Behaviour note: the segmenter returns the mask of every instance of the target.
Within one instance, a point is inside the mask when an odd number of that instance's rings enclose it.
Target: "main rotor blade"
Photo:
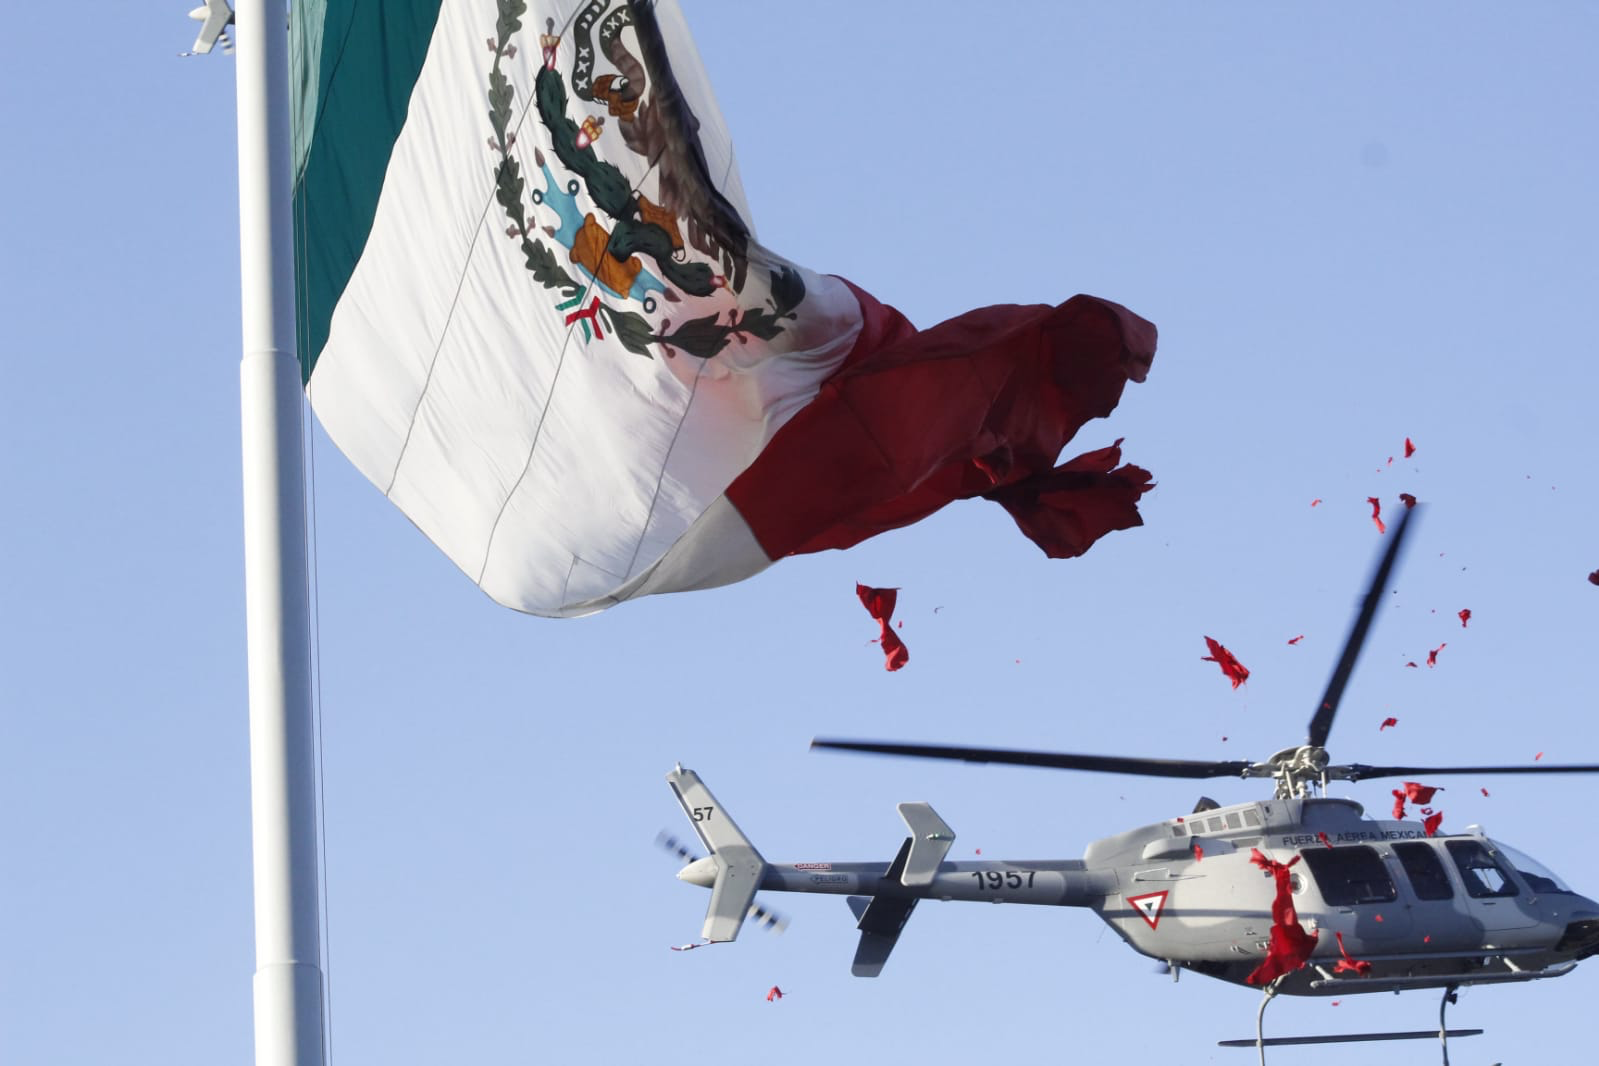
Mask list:
[[[974,747],[839,740],[814,739],[810,747],[892,755],[954,760],[977,763],[995,763],[1173,778],[1241,777],[1253,764],[1247,761],[1208,761],[1140,758]]]
[[[1485,775],[1502,774],[1532,774],[1599,773],[1599,764],[1562,764],[1546,765],[1540,764],[1434,767],[1412,766],[1375,766],[1360,764],[1327,767],[1326,775],[1331,779],[1355,781],[1387,777],[1413,777],[1473,774]]]
[[[1337,708],[1357,661],[1399,553],[1414,507],[1407,507],[1392,530],[1392,537],[1373,576],[1359,615],[1347,639],[1342,653],[1316,711],[1309,723],[1308,743],[1314,747],[1325,747]]]

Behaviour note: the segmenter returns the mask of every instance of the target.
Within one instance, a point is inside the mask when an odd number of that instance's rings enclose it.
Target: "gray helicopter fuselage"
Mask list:
[[[1320,939],[1308,965],[1285,978],[1278,991],[1291,994],[1325,994],[1553,976],[1599,948],[1599,903],[1570,891],[1535,864],[1484,836],[1478,829],[1429,837],[1417,822],[1368,819],[1354,800],[1311,798],[1254,802],[1199,812],[1096,841],[1084,853],[1088,870],[1113,869],[1118,888],[1093,907],[1128,944],[1145,955],[1241,984],[1266,952],[1275,889],[1272,875],[1249,861],[1252,848],[1279,862],[1293,862],[1292,899],[1301,924],[1314,923]],[[1372,963],[1367,977],[1339,975],[1338,932],[1350,957]]]

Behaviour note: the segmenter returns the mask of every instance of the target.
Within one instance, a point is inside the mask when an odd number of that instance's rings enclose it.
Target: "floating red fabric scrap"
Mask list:
[[[1404,820],[1406,816],[1406,791],[1399,789],[1394,789],[1391,794],[1395,797],[1393,808],[1393,816],[1395,820]]]
[[[1400,493],[1399,498],[1407,509],[1416,506],[1417,499],[1413,494],[1407,493]]]
[[[1469,621],[1472,616],[1472,613],[1470,609],[1463,609],[1457,613],[1461,622],[1462,628],[1466,628]]]
[[[1342,957],[1336,964],[1334,973],[1351,972],[1363,977],[1370,975],[1371,965],[1369,961],[1355,959],[1349,955],[1343,943],[1341,931],[1335,931],[1335,936],[1340,953]]]
[[[1406,798],[1412,802],[1419,804],[1429,804],[1436,792],[1445,790],[1441,787],[1430,787],[1414,782],[1403,782],[1403,788]]]
[[[1227,648],[1209,636],[1205,636],[1204,639],[1211,654],[1200,660],[1216,662],[1224,674],[1231,680],[1233,689],[1237,688],[1248,679],[1250,673]]]
[[[1430,650],[1427,657],[1427,664],[1430,669],[1436,666],[1437,656],[1447,645],[1446,643],[1441,643],[1438,648]]]
[[[1489,797],[1490,793],[1485,787],[1480,788],[1481,794],[1485,797]]]
[[[785,994],[779,987],[774,985],[769,991],[766,996],[767,1002],[774,1002],[783,998]]]
[[[1310,506],[1315,507],[1319,505],[1323,500],[1320,498],[1314,498],[1311,502]]]
[[[1193,855],[1196,862],[1202,861],[1204,853],[1201,844],[1197,841],[1195,841],[1192,846]]]
[[[1380,534],[1385,533],[1386,528],[1381,518],[1381,507],[1380,500],[1376,497],[1367,497],[1368,501],[1372,506],[1373,511],[1372,515],[1372,519]]]
[[[1597,570],[1588,574],[1588,581],[1592,584],[1599,585],[1599,570]]]
[[[1416,449],[1410,438],[1405,438],[1404,453],[1404,458],[1410,458],[1415,453]]]
[[[1316,835],[1318,840],[1330,849],[1334,847],[1330,839],[1324,831],[1318,831]]]
[[[1285,864],[1266,858],[1258,849],[1251,848],[1250,862],[1272,874],[1275,884],[1275,895],[1271,908],[1272,920],[1266,957],[1245,979],[1248,985],[1261,985],[1302,967],[1315,948],[1320,934],[1307,933],[1299,923],[1293,902],[1290,868],[1301,859],[1297,855]]]
[[[1419,668],[1417,663],[1413,661],[1409,661],[1404,665],[1408,668]]]
[[[890,624],[897,601],[897,588],[873,588],[858,583],[856,587],[857,596],[874,619],[879,622],[881,633],[878,639],[885,654],[885,670],[897,671],[908,662],[908,649]]]
[[[1397,717],[1388,717],[1383,720],[1379,727],[1379,731],[1382,731],[1390,727],[1396,727],[1398,723]]]
[[[1425,817],[1422,822],[1423,829],[1428,837],[1434,836],[1444,816],[1443,812],[1439,811]]]
[[[1297,645],[1304,639],[1304,635],[1302,634],[1293,638],[1292,638],[1287,641],[1287,645]]]

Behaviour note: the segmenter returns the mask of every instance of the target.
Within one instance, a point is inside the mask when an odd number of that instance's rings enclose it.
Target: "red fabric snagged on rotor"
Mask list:
[[[1372,506],[1372,519],[1380,534],[1385,533],[1386,528],[1381,518],[1381,504],[1379,498],[1375,497],[1368,497],[1367,500]]]
[[[1271,906],[1272,920],[1266,957],[1246,978],[1246,983],[1253,986],[1268,983],[1278,977],[1303,967],[1317,944],[1319,934],[1307,933],[1299,923],[1293,902],[1290,870],[1301,858],[1297,855],[1285,864],[1266,858],[1258,849],[1251,848],[1250,862],[1272,874],[1275,884],[1275,896]]]
[[[908,662],[908,649],[900,637],[894,631],[890,623],[897,601],[897,588],[873,588],[858,583],[856,587],[857,596],[874,619],[879,622],[881,632],[878,640],[885,655],[885,670],[897,671]]]
[[[1250,673],[1227,648],[1209,636],[1205,636],[1204,639],[1211,654],[1200,660],[1216,662],[1224,674],[1231,680],[1233,689],[1237,688],[1248,679]]]

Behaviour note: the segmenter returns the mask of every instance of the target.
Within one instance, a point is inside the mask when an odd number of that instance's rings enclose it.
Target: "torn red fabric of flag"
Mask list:
[[[1439,811],[1425,817],[1422,822],[1423,829],[1428,837],[1434,836],[1444,816],[1443,812]]]
[[[1461,622],[1462,628],[1466,628],[1469,621],[1472,616],[1472,613],[1470,609],[1463,609],[1457,613]]]
[[[1404,448],[1404,457],[1409,458],[1413,456],[1416,450],[1414,445],[1409,437],[1406,436]]]
[[[767,1002],[773,1002],[782,999],[785,994],[779,987],[774,985],[769,991],[766,996]]]
[[[1211,654],[1200,660],[1216,662],[1224,674],[1231,680],[1233,689],[1237,688],[1248,679],[1250,673],[1227,648],[1209,636],[1205,636],[1204,639]]]
[[[1372,515],[1372,519],[1380,534],[1385,533],[1386,528],[1380,516],[1381,512],[1381,507],[1380,500],[1376,497],[1367,497],[1368,501],[1372,506],[1373,511]]]
[[[1335,936],[1341,956],[1335,967],[1334,973],[1351,972],[1363,977],[1369,975],[1371,970],[1371,963],[1367,961],[1354,959],[1347,951],[1343,942],[1341,931],[1335,931]]]
[[[1407,797],[1405,791],[1400,789],[1396,789],[1391,791],[1395,799],[1393,807],[1393,816],[1395,820],[1404,820],[1406,817],[1406,803]]]
[[[1397,717],[1386,717],[1379,726],[1379,731],[1382,731],[1390,727],[1396,727],[1398,723]]]
[[[1320,498],[1314,498],[1311,502],[1310,506],[1315,507],[1319,505],[1323,500]]]
[[[1202,861],[1204,853],[1201,845],[1199,842],[1195,841],[1192,846],[1192,852],[1196,862]]]
[[[1038,545],[1049,558],[1061,559],[1079,556],[1105,534],[1143,524],[1136,508],[1139,498],[1153,487],[1150,472],[1132,464],[1119,465],[1121,438],[1110,446],[1083,454],[1060,466],[984,493],[982,497],[1004,506],[1021,531]]]
[[[1436,666],[1437,656],[1447,645],[1446,643],[1441,643],[1438,648],[1430,650],[1427,657],[1427,664],[1430,669]]]
[[[1490,795],[1489,791],[1484,787],[1480,789],[1481,793],[1484,797],[1488,797]]]
[[[1599,585],[1599,570],[1597,570],[1588,574],[1588,581],[1592,584]]]
[[[1318,840],[1331,850],[1334,846],[1325,831],[1318,831],[1316,835]]]
[[[1445,790],[1441,787],[1430,787],[1414,782],[1403,782],[1403,788],[1406,798],[1412,802],[1423,805],[1431,803],[1435,792]]]
[[[1413,508],[1417,503],[1417,498],[1413,495],[1409,493],[1400,493],[1399,498],[1406,508]]]
[[[1293,638],[1292,638],[1287,641],[1287,645],[1297,645],[1304,639],[1304,635],[1302,634]]]
[[[890,624],[897,600],[897,588],[873,588],[857,583],[856,590],[859,599],[874,619],[879,622],[881,633],[878,639],[885,654],[885,670],[897,671],[908,662],[908,649]]]
[[[1246,978],[1246,983],[1253,986],[1264,984],[1304,966],[1317,944],[1319,934],[1307,933],[1299,923],[1293,902],[1290,870],[1301,858],[1297,855],[1285,864],[1266,858],[1258,849],[1251,849],[1250,862],[1272,874],[1275,885],[1275,895],[1271,908],[1272,920],[1266,957]]]

